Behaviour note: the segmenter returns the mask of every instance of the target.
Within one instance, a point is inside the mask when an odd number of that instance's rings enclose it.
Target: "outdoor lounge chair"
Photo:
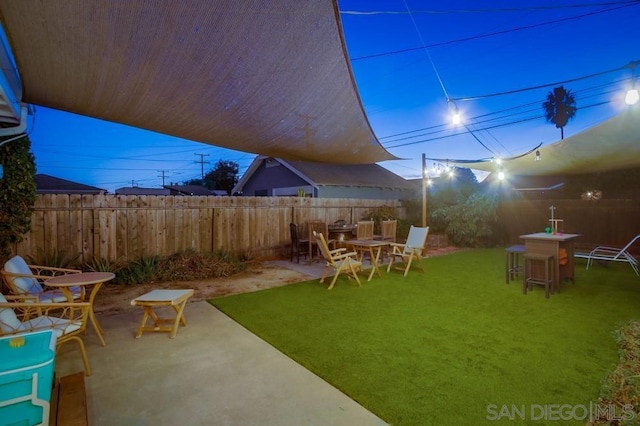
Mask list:
[[[0,293],[0,336],[20,335],[26,333],[51,329],[56,337],[56,348],[58,349],[63,343],[74,340],[78,343],[84,365],[85,375],[89,376],[91,373],[85,347],[80,335],[84,334],[89,316],[90,304],[85,302],[43,303],[36,303],[33,296],[20,296],[4,295]]]
[[[323,283],[328,274],[329,270],[334,269],[334,274],[333,279],[328,287],[329,291],[333,288],[339,275],[344,272],[350,278],[354,278],[360,287],[361,285],[357,272],[361,269],[362,263],[357,260],[357,252],[347,252],[347,248],[339,248],[330,250],[322,233],[315,232],[314,236],[320,252],[326,261],[326,266],[319,283]]]
[[[622,248],[611,247],[607,246],[599,246],[595,248],[588,253],[575,253],[574,257],[587,259],[586,269],[588,270],[593,263],[594,260],[601,262],[607,262],[611,261],[616,262],[622,262],[629,263],[636,275],[640,276],[638,261],[629,251],[630,247],[637,241],[640,239],[640,234],[638,234],[626,245]]]
[[[22,257],[18,256],[14,256],[6,262],[3,269],[0,273],[9,291],[15,295],[25,295],[34,296],[39,303],[49,303],[66,302],[67,298],[61,289],[47,289],[43,282],[52,277],[56,276],[81,273],[83,271],[72,269],[60,268],[32,265],[28,265]],[[71,293],[75,301],[85,301],[84,286],[77,287],[71,287]]]
[[[416,227],[412,225],[409,232],[407,240],[405,244],[394,243],[390,243],[392,250],[390,254],[391,259],[388,265],[387,272],[389,272],[392,268],[404,271],[404,276],[406,277],[413,263],[424,272],[424,268],[421,263],[422,254],[426,246],[429,227]],[[403,265],[401,268],[393,265],[397,258],[402,261]]]

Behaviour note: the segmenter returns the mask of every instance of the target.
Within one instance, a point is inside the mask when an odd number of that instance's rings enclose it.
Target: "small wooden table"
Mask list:
[[[170,338],[175,338],[179,323],[186,327],[186,322],[183,312],[187,301],[194,293],[194,289],[186,289],[182,290],[154,290],[136,298],[131,301],[131,305],[144,307],[144,315],[135,336],[138,339],[144,331],[161,332],[170,332]],[[156,307],[162,307],[165,306],[170,306],[175,310],[176,314],[175,318],[161,318],[152,310]],[[153,325],[146,325],[149,318],[153,320]]]
[[[76,286],[92,286],[89,296],[88,301],[90,305],[89,314],[89,318],[97,334],[102,346],[106,346],[102,329],[96,318],[93,307],[95,297],[103,283],[115,278],[115,274],[108,272],[82,272],[84,273],[62,275],[51,278],[45,281],[45,286],[60,288],[67,298],[68,302],[73,302],[73,296],[70,288]]]
[[[358,260],[362,262],[365,252],[368,252],[370,256],[372,267],[367,280],[370,282],[375,272],[381,277],[382,277],[378,264],[382,248],[389,245],[389,241],[371,240],[348,240],[344,242],[347,246],[351,246],[358,254]]]

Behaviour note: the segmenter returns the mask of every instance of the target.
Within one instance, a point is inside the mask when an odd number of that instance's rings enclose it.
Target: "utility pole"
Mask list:
[[[160,170],[157,172],[161,173],[161,175],[157,176],[162,178],[162,185],[164,188],[165,184],[165,173],[168,171],[164,170]]]
[[[209,154],[201,154],[195,153],[194,155],[200,156],[200,161],[197,161],[196,159],[195,163],[200,163],[201,165],[201,177],[204,184],[204,165],[205,163],[209,163],[208,161],[204,161],[204,157],[207,156],[209,156]]]
[[[422,212],[422,228],[427,226],[427,183],[428,175],[427,177],[426,157],[424,153],[422,153]]]

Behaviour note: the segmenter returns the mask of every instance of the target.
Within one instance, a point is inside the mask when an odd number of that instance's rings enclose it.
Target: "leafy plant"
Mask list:
[[[9,141],[8,138],[1,138],[5,143],[0,146],[0,164],[4,170],[0,181],[0,260],[3,264],[12,252],[12,245],[21,241],[25,233],[30,230],[32,213],[36,197],[35,172],[35,164],[34,157],[30,150],[30,140],[25,136],[16,140]]]
[[[495,244],[497,235],[495,231],[498,218],[497,213],[497,207],[498,203],[497,198],[481,193],[474,193],[462,204],[454,205],[434,211],[433,216],[435,220],[446,223],[446,234],[454,245],[464,247],[487,247]]]
[[[146,282],[158,281],[158,275],[157,266],[160,260],[159,258],[154,256],[155,257],[142,257],[132,262],[125,267],[121,269],[117,277],[117,281],[127,284],[136,284]]]
[[[99,259],[95,258],[88,262],[84,265],[84,269],[94,272],[110,272],[115,273],[120,271],[123,267],[122,262],[114,262],[107,259]]]
[[[79,253],[75,255],[71,254],[69,251],[63,250],[58,250],[54,248],[54,249],[47,251],[40,249],[37,250],[36,256],[27,255],[26,258],[30,264],[37,265],[61,268],[69,268],[75,265],[80,255]]]

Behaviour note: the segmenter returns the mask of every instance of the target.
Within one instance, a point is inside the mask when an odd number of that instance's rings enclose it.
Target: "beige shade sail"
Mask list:
[[[75,0],[53,1],[31,0],[1,0],[0,18],[11,45],[23,86],[23,102],[93,117],[231,149],[294,160],[360,164],[396,159],[377,140],[363,111],[348,60],[336,0],[303,1],[297,0]]]
[[[461,162],[452,159],[448,162],[457,166],[497,173],[501,169],[512,175],[533,176],[579,174],[629,169],[640,166],[640,110],[637,106],[633,106],[614,117],[584,131],[568,138],[538,149],[540,156],[539,161],[535,160],[536,154],[535,150],[526,155],[510,160],[503,161],[499,166],[495,161]]]

